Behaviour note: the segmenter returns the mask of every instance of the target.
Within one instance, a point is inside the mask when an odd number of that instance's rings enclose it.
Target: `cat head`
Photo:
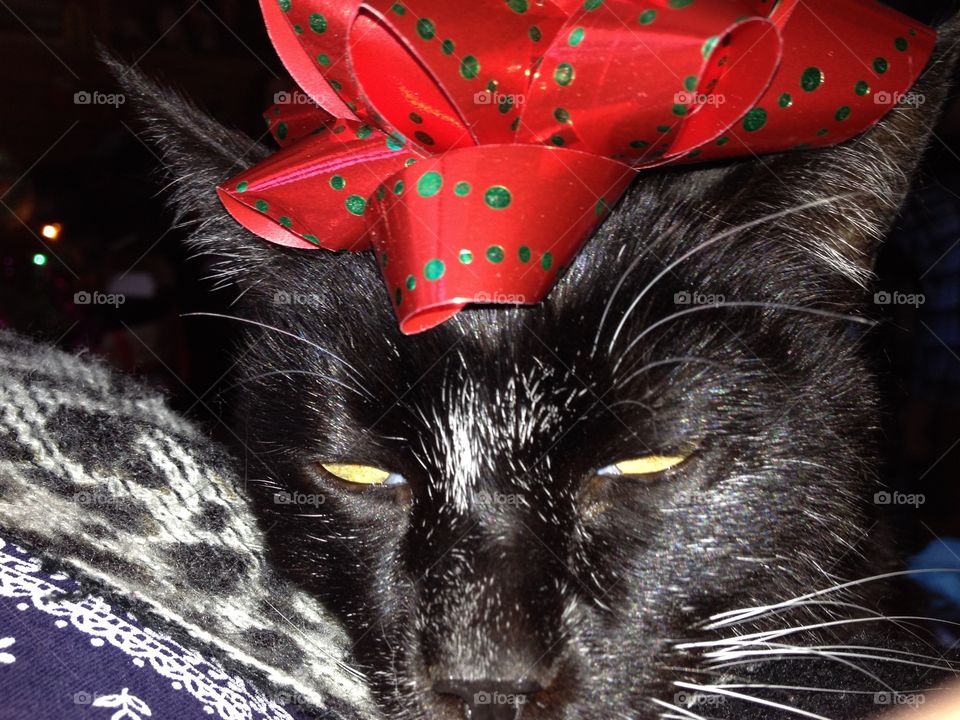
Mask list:
[[[352,634],[357,662],[389,716],[440,718],[482,717],[567,718],[656,717],[684,704],[690,686],[751,673],[753,665],[719,674],[696,643],[747,632],[743,626],[710,627],[718,613],[774,604],[871,571],[859,548],[869,528],[874,471],[875,391],[859,353],[873,254],[904,196],[952,68],[952,57],[940,51],[915,91],[926,95],[924,110],[902,105],[862,137],[830,149],[740,160],[722,166],[645,171],[540,306],[472,307],[437,328],[416,336],[401,335],[373,256],[300,251],[270,245],[237,225],[220,205],[214,187],[267,154],[261,144],[224,128],[178,96],[153,85],[134,70],[118,67],[174,180],[171,199],[184,222],[193,223],[192,247],[216,257],[216,278],[239,296],[233,311],[244,335],[236,359],[240,385],[235,432],[280,567],[339,614]],[[710,716],[746,717],[758,707],[730,702]],[[802,604],[808,619],[827,616],[813,604]]]

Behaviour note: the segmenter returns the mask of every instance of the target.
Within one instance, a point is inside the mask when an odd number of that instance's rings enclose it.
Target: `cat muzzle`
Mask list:
[[[505,681],[480,681],[442,680],[435,683],[433,687],[434,691],[441,694],[458,696],[463,702],[467,711],[466,717],[470,720],[519,720],[524,706],[531,696],[543,689],[541,685],[533,680]]]

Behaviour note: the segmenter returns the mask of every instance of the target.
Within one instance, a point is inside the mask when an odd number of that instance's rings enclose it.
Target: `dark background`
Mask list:
[[[137,374],[166,389],[176,407],[195,416],[217,433],[227,408],[221,391],[229,385],[230,323],[204,318],[183,318],[184,312],[225,311],[232,297],[229,291],[213,293],[202,279],[208,271],[207,260],[190,260],[163,204],[163,182],[157,157],[137,136],[140,129],[129,107],[77,103],[76,93],[114,93],[119,91],[96,58],[95,38],[148,73],[180,89],[224,123],[264,140],[262,113],[277,90],[288,87],[284,72],[268,43],[255,0],[161,0],[140,3],[116,0],[0,0],[0,263],[0,326],[47,338],[67,349],[89,348],[123,370]],[[889,411],[886,422],[887,478],[894,487],[928,496],[920,510],[897,511],[903,548],[916,550],[937,536],[960,535],[960,248],[960,122],[956,108],[941,123],[911,207],[880,260],[881,289],[936,293],[937,300],[917,308],[874,306],[874,312],[887,322],[873,337]],[[959,2],[900,3],[900,9],[931,23],[944,18]],[[122,306],[77,304],[76,292],[122,292],[127,298]],[[63,226],[58,240],[43,238],[43,226],[54,222]],[[921,236],[926,239],[923,254],[916,249]]]

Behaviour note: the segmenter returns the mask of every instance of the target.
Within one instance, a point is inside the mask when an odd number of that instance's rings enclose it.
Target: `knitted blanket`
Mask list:
[[[18,610],[38,611],[91,635],[90,643],[127,653],[140,668],[146,662],[182,693],[192,694],[199,703],[197,717],[250,718],[368,718],[376,715],[360,675],[349,666],[349,643],[343,631],[315,600],[277,576],[266,560],[266,541],[249,508],[236,462],[192,425],[171,411],[158,394],[113,373],[92,358],[73,356],[0,331],[0,599],[16,600]],[[4,605],[0,604],[0,669],[4,659],[12,669],[26,642],[4,626]],[[125,709],[128,718],[151,715],[125,687],[102,706]],[[0,698],[10,697],[9,679],[0,672]]]

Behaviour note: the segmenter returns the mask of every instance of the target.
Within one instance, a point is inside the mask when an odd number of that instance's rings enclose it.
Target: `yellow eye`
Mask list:
[[[395,486],[407,482],[401,475],[383,470],[372,466],[353,464],[331,464],[321,463],[321,467],[329,473],[342,480],[353,484],[366,485],[376,485]]]
[[[632,475],[647,475],[660,473],[679,465],[686,460],[686,456],[680,455],[650,455],[613,464],[598,471],[599,475],[609,476]]]

